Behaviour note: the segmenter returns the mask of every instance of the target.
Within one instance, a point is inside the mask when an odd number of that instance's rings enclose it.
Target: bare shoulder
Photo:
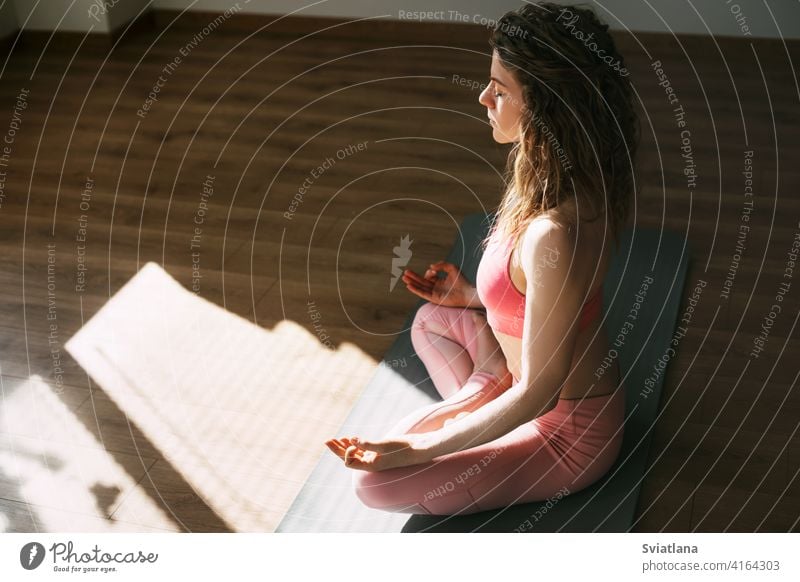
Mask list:
[[[527,226],[523,236],[522,247],[524,254],[529,258],[538,253],[542,252],[546,246],[556,247],[560,251],[574,251],[576,247],[574,234],[569,227],[559,224],[551,218],[547,216],[540,216],[530,221]]]
[[[582,250],[579,239],[572,228],[558,223],[549,217],[541,216],[530,222],[525,231],[521,246],[522,266],[526,279],[540,288],[544,285],[560,285],[570,281],[569,287],[582,290],[589,284],[586,258],[592,253],[591,249]]]

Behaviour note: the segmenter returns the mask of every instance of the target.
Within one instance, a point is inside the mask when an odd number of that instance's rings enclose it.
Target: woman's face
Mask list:
[[[493,131],[493,138],[499,143],[511,143],[519,140],[519,128],[518,124],[523,106],[521,87],[510,73],[501,66],[497,50],[493,51],[489,85],[480,93],[479,102],[487,108],[487,112]]]

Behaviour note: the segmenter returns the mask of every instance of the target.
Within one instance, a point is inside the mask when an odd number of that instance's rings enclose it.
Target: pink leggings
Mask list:
[[[394,512],[442,515],[467,514],[566,495],[583,489],[606,474],[617,458],[622,444],[625,406],[624,390],[619,387],[612,394],[581,399],[560,399],[552,410],[496,439],[472,448],[441,456],[430,462],[376,472],[352,470],[356,495],[368,507]],[[400,420],[385,436],[424,431],[420,429],[426,419],[468,399],[479,405],[503,392],[509,384],[502,385],[493,374],[474,371],[476,328],[468,309],[440,306],[427,302],[417,312],[411,331],[412,342],[443,400],[415,411]]]

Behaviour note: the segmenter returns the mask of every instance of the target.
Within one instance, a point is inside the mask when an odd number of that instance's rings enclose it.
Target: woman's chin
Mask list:
[[[498,143],[502,144],[509,143],[514,140],[509,138],[506,134],[500,131],[497,127],[493,125],[492,127],[493,131],[492,134],[494,140]]]

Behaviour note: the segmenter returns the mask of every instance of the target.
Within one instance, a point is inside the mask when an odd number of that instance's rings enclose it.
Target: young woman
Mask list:
[[[626,220],[634,188],[633,173],[638,124],[626,70],[606,26],[589,10],[544,3],[527,5],[500,18],[489,39],[493,50],[489,84],[481,95],[496,142],[512,144],[507,167],[508,184],[485,244],[474,288],[451,263],[434,263],[423,277],[407,269],[402,278],[410,291],[430,301],[419,309],[411,331],[413,344],[443,400],[406,416],[379,441],[354,436],[330,440],[325,444],[352,469],[356,494],[369,507],[398,512],[440,514],[470,513],[572,493],[592,484],[608,471],[620,452],[624,426],[625,396],[616,362],[598,381],[593,374],[610,348],[601,315],[603,281]]]

